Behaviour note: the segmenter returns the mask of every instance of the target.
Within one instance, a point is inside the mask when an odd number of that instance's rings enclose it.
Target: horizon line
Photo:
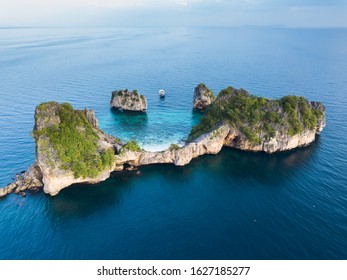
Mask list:
[[[1,26],[0,24],[0,29],[48,29],[53,28],[51,29],[60,28],[262,28],[285,29],[347,29],[347,26],[289,26],[282,24],[259,25],[249,24],[243,25],[224,25],[198,26],[194,25],[180,26],[179,25],[175,26],[171,25],[155,26],[128,26],[106,25],[63,25],[41,26]]]

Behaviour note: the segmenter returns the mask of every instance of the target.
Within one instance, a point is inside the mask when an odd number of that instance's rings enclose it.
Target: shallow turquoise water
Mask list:
[[[94,108],[101,127],[107,132],[125,140],[136,139],[147,149],[163,149],[171,143],[181,143],[200,116],[192,113],[192,99],[194,87],[202,81],[216,93],[229,85],[244,88],[257,95],[274,98],[294,93],[310,99],[324,102],[327,108],[327,126],[316,142],[308,147],[275,155],[242,152],[225,148],[217,156],[204,156],[195,160],[187,167],[161,166],[142,166],[140,176],[128,174],[111,178],[103,183],[91,186],[81,185],[66,189],[53,198],[40,193],[29,195],[25,198],[13,195],[0,200],[0,259],[347,259],[347,149],[346,132],[347,44],[347,30],[230,28],[60,29],[49,28],[45,29],[0,29],[0,182],[3,186],[35,160],[35,146],[30,134],[35,106],[43,101],[54,100],[62,102],[69,101],[77,108]],[[147,97],[149,105],[147,114],[123,114],[108,108],[112,90],[125,88],[136,89]],[[160,100],[157,93],[163,87],[167,93],[165,100]]]

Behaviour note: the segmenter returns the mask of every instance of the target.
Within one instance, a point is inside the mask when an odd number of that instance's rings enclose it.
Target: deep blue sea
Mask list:
[[[44,101],[70,102],[76,108],[94,108],[102,130],[125,140],[135,139],[147,150],[161,150],[173,143],[182,143],[201,116],[192,112],[192,99],[195,86],[202,81],[216,93],[230,85],[244,88],[256,95],[273,98],[294,94],[325,103],[327,110],[327,127],[312,145],[292,151],[270,155],[246,152],[225,148],[217,155],[207,155],[193,160],[189,166],[159,165],[140,167],[141,174],[117,174],[101,184],[72,186],[53,198],[41,192],[23,198],[14,194],[0,200],[0,259],[347,259],[347,29],[217,28],[33,28],[19,29],[0,29],[0,186],[7,185],[18,172],[26,169],[35,159],[35,146],[31,134],[35,106]],[[109,103],[112,90],[125,89],[136,89],[148,98],[148,114],[125,114],[110,110]],[[167,93],[165,100],[159,100],[158,91],[162,87]]]

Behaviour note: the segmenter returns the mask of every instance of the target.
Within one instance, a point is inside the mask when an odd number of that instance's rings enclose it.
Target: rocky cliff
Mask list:
[[[71,105],[67,103],[61,104],[54,102],[40,104],[36,109],[35,114],[35,122],[34,135],[36,143],[36,163],[42,175],[42,182],[46,193],[53,195],[57,194],[61,189],[75,183],[96,183],[107,179],[114,168],[114,154],[119,148],[119,140],[102,132],[99,128],[92,110],[74,110]]]
[[[262,151],[268,153],[272,153],[281,151],[290,150],[299,147],[305,146],[309,144],[315,140],[316,130],[305,130],[302,132],[293,136],[287,134],[283,134],[276,132],[274,136],[270,138],[260,138],[262,139],[260,143],[255,143],[249,140],[240,130],[231,128],[229,133],[224,142],[224,146],[231,147],[242,150],[249,151],[253,151],[257,152]]]
[[[214,129],[222,124],[229,128],[229,132],[224,141],[225,146],[251,151],[261,151],[269,153],[288,150],[307,145],[315,140],[316,135],[322,131],[325,125],[325,108],[323,104],[319,102],[309,102],[304,97],[290,96],[286,96],[278,100],[267,99],[260,97],[253,96],[243,89],[238,90],[230,87],[221,91],[216,100],[207,111],[199,124],[192,129],[189,139],[192,140],[209,131],[213,131]]]
[[[136,90],[132,91],[124,90],[118,90],[120,91],[116,91],[112,92],[112,98],[111,96],[110,107],[128,111],[137,111],[142,112],[146,111],[147,107],[147,101],[145,96],[144,95],[140,95]]]
[[[206,110],[208,106],[212,104],[216,98],[211,90],[207,88],[205,84],[201,83],[195,88],[194,92],[193,103],[193,109],[200,111],[202,111]]]

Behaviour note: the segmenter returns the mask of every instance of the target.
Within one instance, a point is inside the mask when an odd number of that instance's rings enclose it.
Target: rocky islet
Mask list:
[[[201,83],[195,88],[194,92],[193,103],[193,109],[201,112],[205,111],[208,107],[210,105],[214,102],[216,98],[213,93],[209,88],[207,88],[205,84]]]
[[[147,100],[145,96],[141,94],[138,93],[137,90],[130,91],[126,89],[125,90],[121,90],[113,91],[110,103],[111,108],[114,108],[126,111],[143,112],[147,111]]]

